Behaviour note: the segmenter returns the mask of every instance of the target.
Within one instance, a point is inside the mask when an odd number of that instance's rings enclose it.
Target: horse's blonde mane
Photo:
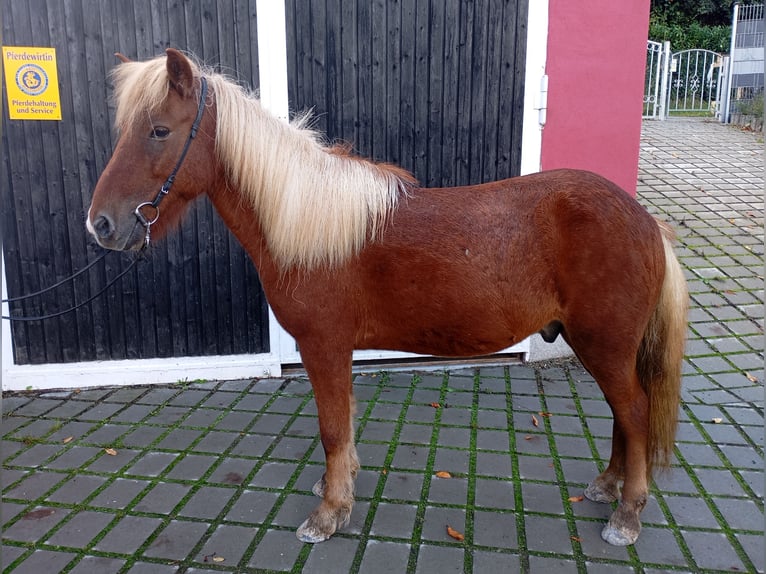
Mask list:
[[[400,198],[416,181],[407,171],[396,167],[367,161],[325,144],[316,132],[307,127],[308,118],[304,115],[287,124],[265,110],[256,96],[224,76],[192,62],[195,77],[204,74],[214,96],[217,113],[216,148],[218,157],[228,174],[231,187],[239,191],[254,208],[271,253],[282,269],[297,267],[308,270],[322,265],[334,266],[357,254],[367,242],[375,239]],[[137,119],[136,115],[161,108],[168,93],[168,78],[165,66],[165,56],[145,62],[120,64],[113,73],[117,105],[116,122],[118,129],[124,130]]]

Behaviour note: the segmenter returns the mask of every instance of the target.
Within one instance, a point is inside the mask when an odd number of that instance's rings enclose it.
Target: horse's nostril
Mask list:
[[[92,225],[94,232],[99,239],[107,239],[113,235],[115,227],[111,219],[105,215],[100,215],[93,221]]]

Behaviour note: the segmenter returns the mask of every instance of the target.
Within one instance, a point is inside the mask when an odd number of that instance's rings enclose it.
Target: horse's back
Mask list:
[[[582,307],[585,296],[592,302],[611,296],[610,288],[625,289],[624,277],[604,277],[604,271],[627,273],[631,278],[648,265],[644,259],[629,252],[635,245],[636,227],[641,229],[639,242],[650,244],[652,218],[624,191],[600,176],[583,171],[558,170],[480,185],[458,188],[417,189],[400,205],[380,239],[362,252],[358,266],[354,265],[355,282],[360,281],[362,346],[394,346],[393,339],[405,339],[410,351],[456,355],[489,352],[506,347],[555,320],[565,322],[568,305]]]

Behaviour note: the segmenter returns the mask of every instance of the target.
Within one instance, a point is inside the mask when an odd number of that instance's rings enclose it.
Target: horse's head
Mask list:
[[[214,130],[214,115],[206,112],[206,85],[198,68],[177,50],[168,49],[165,57],[141,63],[124,60],[114,72],[116,104],[116,122],[120,135],[115,151],[96,185],[88,215],[87,227],[102,247],[119,250],[139,249],[144,243],[150,227],[152,238],[161,237],[180,220],[185,208],[194,198],[213,185],[215,166],[213,134]]]

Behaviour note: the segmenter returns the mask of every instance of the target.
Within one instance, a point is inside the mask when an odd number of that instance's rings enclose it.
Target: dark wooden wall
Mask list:
[[[314,109],[316,125],[331,138],[350,142],[359,154],[400,164],[413,172],[424,186],[450,186],[483,182],[518,175],[520,169],[521,137],[526,50],[527,0],[287,0],[289,87],[292,110]]]
[[[56,47],[63,121],[10,121],[3,115],[3,160],[2,210],[3,242],[10,297],[27,293],[51,284],[88,264],[100,250],[86,234],[84,223],[93,188],[113,149],[111,93],[106,74],[117,62],[114,53],[118,51],[135,60],[160,55],[167,46],[181,47],[254,87],[258,82],[255,3],[244,0],[3,0],[2,5],[2,36],[4,45]],[[13,344],[17,363],[48,363],[110,359],[246,353],[268,350],[267,308],[253,265],[204,199],[197,204],[179,231],[153,248],[149,258],[96,301],[80,310],[57,319],[28,323],[13,323]],[[94,293],[131,260],[129,255],[114,253],[85,277],[29,304],[12,306],[15,314],[36,315],[68,307]]]
[[[411,170],[425,186],[449,186],[489,181],[519,174],[520,163],[527,11],[527,0],[287,0],[288,72],[291,110],[314,109],[316,126],[332,140],[346,140],[362,155],[398,163]],[[111,93],[106,74],[116,64],[115,51],[137,60],[159,55],[168,45],[189,51],[249,86],[258,86],[255,0],[4,0],[1,5],[3,44],[56,47],[64,121],[3,121],[2,226],[10,297],[48,286],[90,262],[99,250],[85,232],[84,221],[93,188],[113,149]],[[13,345],[17,364],[260,352],[268,350],[267,306],[253,267],[206,200],[201,200],[178,232],[153,248],[151,257],[95,302],[63,318],[13,325]],[[35,315],[71,306],[94,292],[129,263],[131,256],[114,253],[84,278],[36,302],[12,307],[14,313]]]

